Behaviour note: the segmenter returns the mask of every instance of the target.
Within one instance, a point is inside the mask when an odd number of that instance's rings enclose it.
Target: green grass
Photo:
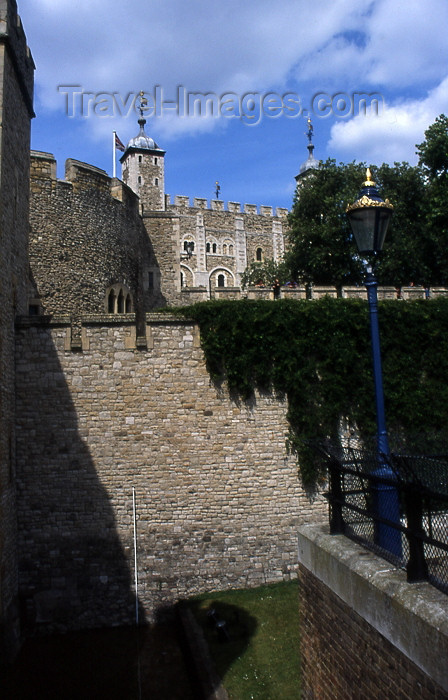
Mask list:
[[[189,604],[198,622],[204,631],[211,655],[223,684],[232,700],[290,700],[300,698],[300,659],[299,654],[298,583],[294,581],[264,586],[255,589],[235,590],[202,595],[190,600]],[[207,614],[213,608],[218,618],[227,622],[229,634],[229,641],[220,641],[215,627]]]

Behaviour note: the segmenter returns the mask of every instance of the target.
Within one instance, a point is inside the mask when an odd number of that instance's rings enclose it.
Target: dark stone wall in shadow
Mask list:
[[[129,536],[124,543],[117,534],[114,512],[110,497],[100,482],[87,445],[81,434],[77,416],[65,375],[58,359],[49,327],[26,327],[26,323],[17,332],[17,460],[19,556],[19,583],[24,631],[61,631],[128,624],[135,620],[135,596],[132,576],[133,538],[132,493],[131,485],[123,495],[122,510],[129,524]],[[61,327],[58,332],[64,334],[71,329]],[[140,609],[140,622],[145,620]]]

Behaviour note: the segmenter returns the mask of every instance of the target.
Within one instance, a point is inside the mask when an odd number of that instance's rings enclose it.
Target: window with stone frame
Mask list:
[[[124,284],[115,284],[107,289],[105,305],[107,313],[112,314],[119,314],[130,313],[134,312],[132,295],[129,289]]]

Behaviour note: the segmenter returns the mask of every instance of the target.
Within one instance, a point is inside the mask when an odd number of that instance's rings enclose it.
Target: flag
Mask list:
[[[125,151],[125,147],[123,143],[121,141],[116,133],[114,131],[115,135],[115,146],[118,150],[123,151]]]

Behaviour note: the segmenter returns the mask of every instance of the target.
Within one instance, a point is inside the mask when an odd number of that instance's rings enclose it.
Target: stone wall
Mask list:
[[[18,330],[17,353],[18,394],[17,459],[19,483],[20,591],[29,622],[50,630],[132,622],[133,539],[132,488],[136,493],[139,588],[140,608],[150,619],[155,608],[200,591],[249,586],[288,578],[296,568],[296,533],[298,524],[326,517],[326,505],[321,498],[311,502],[301,488],[295,461],[285,453],[286,405],[270,395],[258,395],[250,405],[230,399],[225,387],[211,385],[196,325],[155,314],[147,323],[147,350],[136,349],[136,335],[133,321],[108,317],[83,319],[82,352],[71,352],[69,320],[26,319]]]
[[[68,314],[79,317],[82,313],[107,313],[107,290],[114,285],[121,284],[130,290],[133,300],[133,307],[140,314],[165,303],[156,284],[159,278],[157,261],[152,245],[140,216],[137,196],[119,180],[112,180],[101,169],[70,159],[66,161],[66,180],[56,180],[56,162],[51,154],[32,151],[31,159],[30,246],[30,261],[35,289],[33,295],[39,302],[43,314]]]
[[[415,698],[422,700],[441,700],[448,697],[448,671],[445,661],[448,655],[448,597],[427,583],[413,584],[406,583],[406,574],[343,536],[329,536],[327,528],[316,526],[305,526],[299,528],[299,579],[302,674],[302,696],[304,700],[343,700],[361,697],[365,700]]]
[[[29,173],[30,119],[32,115],[34,64],[26,40],[14,0],[0,0],[0,378],[1,382],[0,395],[0,662],[16,651],[19,637],[17,595],[17,559],[15,497],[15,436],[14,423],[15,401],[14,337],[14,321],[16,313],[27,313],[28,273],[28,188],[22,184],[28,182]]]

